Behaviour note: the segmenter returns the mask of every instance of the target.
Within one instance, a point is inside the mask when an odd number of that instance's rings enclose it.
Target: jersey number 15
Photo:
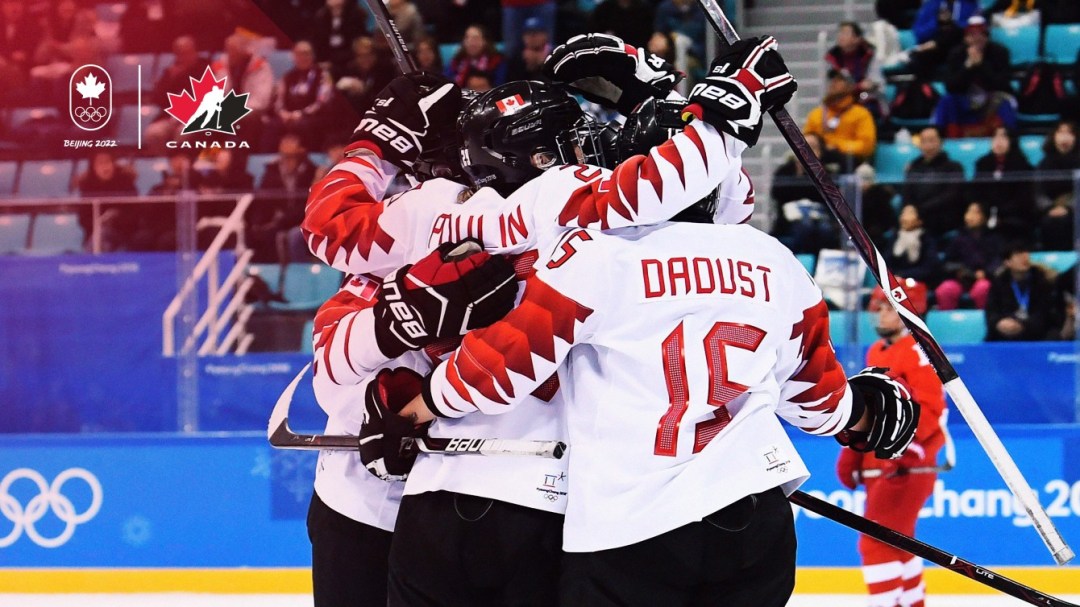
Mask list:
[[[733,347],[753,351],[757,349],[766,335],[765,331],[749,325],[727,322],[716,322],[703,339],[709,376],[707,403],[717,408],[712,419],[696,423],[693,453],[698,453],[732,420],[726,405],[749,388],[728,379],[726,348]],[[689,391],[684,353],[685,341],[683,323],[681,322],[662,342],[663,363],[669,399],[669,408],[659,420],[654,449],[654,454],[662,456],[675,456],[678,444],[678,434],[681,420],[689,406]]]

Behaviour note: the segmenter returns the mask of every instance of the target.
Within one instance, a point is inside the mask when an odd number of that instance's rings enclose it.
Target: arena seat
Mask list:
[[[1039,38],[1040,34],[1038,26],[1025,26],[1016,28],[992,27],[991,32],[991,39],[1005,46],[1010,52],[1010,58],[1013,66],[1028,64],[1036,61],[1039,57]]]
[[[906,50],[912,48],[917,45],[917,40],[914,32],[910,29],[903,30],[898,30],[898,38],[901,49]]]
[[[150,158],[136,158],[133,163],[133,168],[136,174],[136,189],[140,195],[147,195],[154,186],[161,182],[162,176],[162,172],[168,170],[168,160],[164,157],[152,157]]]
[[[1057,273],[1064,272],[1077,263],[1078,256],[1076,251],[1033,251],[1030,253],[1031,261],[1047,267]]]
[[[175,55],[169,51],[164,53],[161,53],[156,56],[153,70],[151,74],[151,79],[153,83],[157,83],[163,72],[175,62]],[[144,78],[146,77],[146,73],[144,70]]]
[[[314,347],[313,340],[314,323],[313,319],[307,321],[302,328],[300,335],[300,352],[306,354],[313,354]]]
[[[248,171],[253,177],[255,186],[259,187],[267,166],[276,159],[276,154],[268,153],[263,154],[253,154],[249,156],[247,166]]]
[[[0,196],[5,196],[12,195],[14,192],[18,164],[14,161],[0,162]]]
[[[119,145],[135,147],[139,140],[140,121],[142,133],[145,134],[146,128],[158,114],[159,108],[154,105],[143,105],[140,113],[138,105],[124,105],[120,109],[117,119],[115,137]]]
[[[983,342],[986,333],[985,318],[983,310],[932,310],[927,313],[926,321],[929,329],[937,341],[942,344],[970,344]]]
[[[797,254],[796,257],[810,275],[812,276],[814,273],[816,262],[816,255],[812,253],[805,253],[803,254]]]
[[[0,254],[21,253],[27,250],[30,231],[31,215],[27,213],[13,213],[9,214],[0,214]]]
[[[18,195],[25,198],[36,198],[65,197],[70,193],[73,170],[73,163],[69,160],[44,160],[40,161],[24,161],[20,168],[17,190]]]
[[[57,254],[82,252],[85,235],[78,221],[78,216],[74,213],[41,213],[35,215],[33,219],[28,252],[37,255],[53,255]]]
[[[267,54],[266,59],[269,64],[274,75],[275,80],[281,80],[285,73],[289,71],[293,66],[292,50],[288,49],[282,50],[275,50]]]
[[[277,263],[254,263],[249,266],[248,271],[250,275],[258,277],[264,281],[272,292],[278,292],[280,287],[281,269],[281,265]]]
[[[284,281],[282,293],[286,303],[270,302],[270,308],[279,310],[313,311],[317,308],[339,289],[342,277],[341,272],[317,263],[289,263],[284,270]]]
[[[861,310],[856,313],[856,343],[862,346],[868,346],[879,338],[875,330],[877,317],[876,313]],[[830,311],[829,315],[830,329],[830,340],[835,344],[843,344],[848,343],[848,324],[850,320],[849,312],[841,311]]]
[[[1020,147],[1033,167],[1037,166],[1044,156],[1043,145],[1044,141],[1044,137],[1039,135],[1026,135],[1019,138]]]
[[[461,44],[456,43],[451,43],[447,44],[439,44],[439,50],[441,61],[444,66],[449,66],[450,61]]]
[[[946,139],[943,144],[943,148],[952,160],[958,162],[963,166],[966,177],[970,179],[974,176],[976,160],[990,152],[990,138],[961,138],[959,139]]]
[[[1044,44],[1047,58],[1061,64],[1071,64],[1075,62],[1080,48],[1080,24],[1051,24],[1046,26]]]
[[[919,149],[913,145],[903,144],[879,143],[876,148],[874,163],[878,181],[885,183],[898,183],[903,181],[906,168],[909,162],[919,156]]]
[[[153,72],[155,59],[155,55],[151,53],[133,53],[131,54],[119,54],[108,57],[104,67],[112,80],[114,92],[118,94],[133,94],[139,90],[139,69],[141,65],[142,71],[141,90],[146,91],[152,90],[153,82],[150,76]],[[114,98],[114,103],[118,102]]]
[[[9,126],[11,131],[15,131],[21,127],[32,121],[50,118],[59,118],[59,112],[56,108],[50,107],[21,107],[10,110]]]

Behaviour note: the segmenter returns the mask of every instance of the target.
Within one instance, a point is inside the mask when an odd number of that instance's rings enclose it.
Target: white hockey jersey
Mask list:
[[[461,204],[462,185],[444,180],[429,181],[387,201],[379,202],[397,169],[373,156],[348,157],[312,189],[303,228],[313,253],[339,270],[380,276],[404,264],[414,262],[440,244],[475,236],[492,252],[521,255],[517,263],[521,279],[531,274],[538,247],[550,247],[562,234],[576,226],[611,228],[669,218],[720,185],[717,221],[746,222],[753,210],[753,188],[738,158],[745,146],[698,122],[652,152],[625,162],[614,171],[578,165],[549,170],[506,198],[486,187]],[[358,433],[360,423],[364,383],[384,362],[371,334],[371,302],[352,294],[328,302],[315,321],[315,394],[331,418],[326,431]],[[406,493],[447,490],[482,496],[554,512],[563,512],[566,504],[566,459],[420,456],[410,476]],[[552,404],[557,385],[551,369],[513,415],[441,421],[430,429],[431,436],[555,440],[565,439],[564,408]],[[354,453],[323,453],[317,470],[316,491],[331,508],[370,525],[372,513],[380,511],[388,490],[369,490],[371,482],[382,483],[367,473]],[[393,361],[389,366],[408,366],[425,375],[432,364],[416,354]],[[377,283],[360,277],[353,291],[377,288]],[[336,506],[344,501],[354,505],[348,510]]]
[[[775,239],[751,227],[671,223],[652,227],[624,229],[606,234],[590,230],[572,230],[541,256],[536,274],[527,281],[520,305],[499,322],[466,335],[460,348],[434,370],[430,384],[430,402],[443,416],[473,418],[469,413],[505,414],[557,367],[567,410],[570,447],[569,498],[564,531],[565,551],[595,551],[633,544],[693,522],[745,496],[779,486],[791,494],[809,475],[776,416],[812,434],[836,434],[851,417],[846,378],[829,341],[828,314],[820,291],[793,255]]]

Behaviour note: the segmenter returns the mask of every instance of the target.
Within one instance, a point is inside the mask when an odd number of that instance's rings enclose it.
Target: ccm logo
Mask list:
[[[728,92],[717,86],[700,83],[693,88],[690,97],[698,96],[716,101],[732,109],[738,109],[748,104],[747,101],[737,94]]]
[[[364,118],[356,129],[357,132],[368,132],[380,139],[387,142],[392,148],[401,153],[407,152],[413,148],[413,143],[408,140],[405,136],[401,135],[393,128],[373,118]]]
[[[456,438],[449,441],[445,449],[446,451],[465,452],[478,452],[483,444],[485,439],[472,439]]]
[[[389,280],[384,282],[382,296],[393,316],[400,324],[401,329],[411,338],[427,337],[427,333],[420,321],[413,312],[412,308],[403,302],[397,281]]]

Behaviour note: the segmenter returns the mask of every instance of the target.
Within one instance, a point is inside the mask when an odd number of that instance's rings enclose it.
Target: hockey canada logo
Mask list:
[[[226,89],[226,77],[219,80],[208,66],[199,80],[191,79],[191,91],[185,90],[179,94],[168,93],[169,107],[164,111],[184,125],[181,134],[185,135],[202,131],[211,131],[235,136],[235,123],[252,111],[246,105],[248,94],[238,94],[233,90]]]
[[[80,67],[73,72],[69,82],[69,113],[72,121],[79,128],[86,131],[97,131],[108,123],[112,113],[112,82],[108,72],[98,65],[88,64]]]

